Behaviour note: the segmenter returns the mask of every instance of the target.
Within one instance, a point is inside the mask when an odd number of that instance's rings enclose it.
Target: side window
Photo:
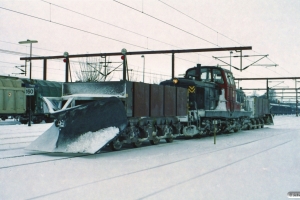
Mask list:
[[[186,78],[193,79],[195,78],[196,74],[196,70],[194,69],[187,71],[186,76]]]
[[[213,69],[213,78],[214,82],[221,84],[224,84],[224,80],[223,80],[221,71],[218,69]]]
[[[226,77],[229,84],[234,85],[235,85],[234,79],[231,73],[226,73]]]

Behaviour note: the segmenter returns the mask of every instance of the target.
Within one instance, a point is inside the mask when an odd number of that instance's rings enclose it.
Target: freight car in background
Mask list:
[[[295,114],[296,112],[295,106],[294,108],[287,104],[279,104],[271,103],[270,106],[270,110],[272,115],[286,115]]]
[[[30,102],[31,102],[32,120],[35,123],[39,123],[43,121],[48,122],[54,121],[50,117],[46,106],[42,98],[43,97],[60,97],[62,94],[61,88],[62,84],[58,82],[30,79],[21,78],[6,76],[0,76],[0,117],[3,121],[9,117],[14,118],[22,123],[28,123],[29,117],[29,112]],[[25,95],[25,87],[30,85],[34,87],[34,96],[29,97]],[[29,99],[31,97],[31,101]]]
[[[266,124],[270,124],[272,116],[271,115],[270,108],[270,104],[269,100],[263,97],[250,96],[245,98],[244,107],[245,110],[247,111],[251,111],[252,115],[251,113],[250,119],[253,125],[252,128],[256,128],[255,127],[256,124],[260,124],[261,128],[263,128],[263,125]],[[248,127],[248,129],[251,128],[251,127]]]
[[[241,104],[243,109],[247,111],[253,111],[252,119],[253,118],[260,118],[267,115],[273,115],[271,116],[278,115],[289,115],[299,113],[300,108],[299,105],[297,110],[296,106],[292,104],[288,103],[271,103],[270,100],[266,99],[266,97],[262,96],[258,97],[254,96],[246,96],[243,90],[239,89],[237,91],[237,101],[242,103]]]
[[[262,129],[265,123],[266,124],[270,124],[272,120],[272,114],[270,108],[270,100],[264,97],[250,96],[246,96],[243,90],[239,89],[237,89],[237,101],[241,103],[241,108],[246,111],[250,111],[251,113],[250,119],[252,125],[246,128],[248,129],[255,128],[260,128],[256,126],[261,126]]]

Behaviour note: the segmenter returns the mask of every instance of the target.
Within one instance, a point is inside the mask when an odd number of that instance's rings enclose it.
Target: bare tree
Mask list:
[[[273,89],[269,89],[269,95],[268,93],[269,98],[272,102],[276,102],[276,91]]]
[[[262,95],[262,97],[267,98],[267,97],[267,95],[269,99],[271,103],[277,103],[278,99],[277,101],[276,96],[277,95],[275,90],[273,89],[269,89],[268,93],[268,96],[267,94],[267,92]]]
[[[138,76],[134,71],[133,69],[128,69],[128,73],[129,71],[128,75],[128,77],[129,75],[128,80],[133,82],[137,82],[138,78]],[[139,69],[138,67],[137,72]]]
[[[80,70],[75,72],[77,77],[80,82],[94,82],[107,81],[112,79],[112,76],[108,77],[109,74],[107,70],[110,64],[109,59],[98,57],[86,57],[86,58],[79,61],[80,69]]]
[[[253,90],[252,94],[251,95],[251,96],[255,96],[258,97],[259,95],[257,91],[258,90]]]
[[[152,77],[152,83],[154,84],[158,84],[163,81],[165,80],[162,75],[158,75],[160,76],[156,76]]]

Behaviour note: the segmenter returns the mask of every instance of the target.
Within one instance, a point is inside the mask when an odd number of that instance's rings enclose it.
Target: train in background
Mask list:
[[[294,114],[299,113],[300,108],[299,106],[297,111],[296,106],[291,104],[285,103],[272,103],[271,101],[267,100],[265,96],[246,96],[243,90],[239,89],[237,89],[237,101],[242,102],[242,108],[248,111],[253,111],[253,117],[262,114],[256,114],[259,112],[268,113],[272,115],[272,116],[279,115],[290,115]]]
[[[22,78],[6,76],[0,76],[0,119],[4,120],[10,117],[14,118],[24,124],[28,123],[29,119],[29,109],[31,106],[32,120],[33,123],[39,123],[43,121],[48,122],[53,122],[53,118],[50,117],[47,107],[44,101],[43,102],[43,97],[61,97],[62,93],[62,83],[50,81],[31,79]],[[25,90],[26,86],[34,87],[34,95],[30,97],[25,95]]]
[[[299,113],[300,108],[299,106],[297,110],[296,111],[296,106],[290,105],[291,104],[277,103],[270,103],[270,111],[272,115],[290,115]]]

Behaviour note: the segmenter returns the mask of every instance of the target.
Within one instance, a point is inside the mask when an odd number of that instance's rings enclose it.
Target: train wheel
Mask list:
[[[252,126],[251,129],[255,129],[256,127],[256,123],[253,119],[253,121],[250,122],[252,122]]]
[[[153,137],[153,140],[150,140],[150,143],[153,145],[157,145],[160,141],[160,139],[156,137]]]
[[[28,122],[28,120],[20,120],[20,123],[25,124],[29,123]]]
[[[117,139],[115,140],[110,143],[110,147],[113,151],[120,150],[122,147],[123,143],[120,141],[118,140],[120,139]]]
[[[36,119],[33,119],[33,123],[36,124],[38,124],[42,122],[42,119],[38,118],[34,118]]]
[[[48,123],[53,123],[54,121],[54,119],[49,118],[45,118],[45,122]]]
[[[142,142],[138,140],[134,142],[133,141],[132,146],[135,148],[137,148],[141,146],[142,144]]]
[[[262,119],[260,119],[261,127],[262,129],[264,126],[264,120]]]
[[[255,128],[259,129],[260,127],[260,120],[258,118],[256,121],[257,127]]]
[[[167,138],[165,139],[167,143],[172,143],[174,139],[172,138],[174,137],[169,137],[171,138]]]

